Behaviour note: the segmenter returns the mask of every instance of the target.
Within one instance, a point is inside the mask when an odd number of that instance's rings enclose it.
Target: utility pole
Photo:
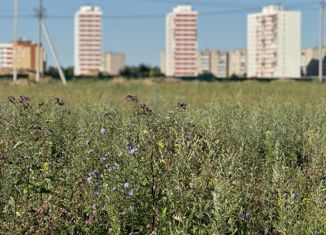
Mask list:
[[[46,40],[50,48],[51,53],[57,68],[57,70],[59,74],[63,84],[65,85],[67,84],[65,75],[64,74],[61,67],[60,61],[57,54],[49,34],[44,20],[45,16],[45,9],[43,6],[43,0],[39,0],[39,7],[36,11],[36,16],[38,19],[38,28],[39,26],[38,33],[38,40],[37,61],[37,66],[36,81],[39,82],[41,71],[40,72],[42,65],[43,67],[43,60],[41,51],[42,41],[41,43],[42,37],[42,31],[44,32]]]
[[[45,34],[45,36],[51,51],[51,53],[55,62],[58,72],[63,83],[65,85],[67,84],[65,76],[62,70],[60,62],[55,49],[48,32],[45,24],[43,20],[41,22],[41,26],[43,31]]]
[[[13,82],[16,82],[17,80],[17,41],[18,23],[18,0],[14,0],[14,16],[13,33]]]
[[[36,82],[38,82],[40,81],[41,73],[41,68],[43,61],[42,55],[41,54],[42,38],[42,34],[41,21],[43,20],[44,16],[44,11],[45,11],[43,7],[43,0],[39,0],[39,7],[40,8],[36,9],[36,16],[38,19],[38,40],[36,52]]]
[[[319,51],[319,81],[322,82],[323,80],[323,70],[324,50],[324,16],[324,12],[325,4],[324,0],[322,0],[320,3],[320,34]]]

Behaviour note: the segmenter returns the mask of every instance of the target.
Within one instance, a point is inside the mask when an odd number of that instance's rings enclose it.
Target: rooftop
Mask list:
[[[274,13],[279,12],[284,10],[284,7],[281,5],[269,5],[264,7],[263,6],[262,12],[265,13]]]

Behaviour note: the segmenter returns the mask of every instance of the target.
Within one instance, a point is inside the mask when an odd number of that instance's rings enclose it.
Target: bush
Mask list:
[[[264,107],[249,108],[238,104],[214,105],[202,110],[190,110],[186,103],[180,102],[170,112],[161,112],[140,101],[137,96],[127,95],[123,112],[113,106],[98,108],[85,106],[67,107],[62,99],[54,98],[42,103],[33,102],[29,97],[10,98],[1,104],[0,115],[0,220],[2,233],[46,234],[50,233],[83,234],[203,234],[241,234],[322,234],[325,229],[325,164],[326,112],[322,106],[312,108],[269,104]],[[203,119],[203,113],[209,118]]]

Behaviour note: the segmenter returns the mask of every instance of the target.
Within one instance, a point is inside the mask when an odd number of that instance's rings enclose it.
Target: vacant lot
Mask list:
[[[324,234],[326,229],[326,85],[315,83],[282,82],[264,83],[251,82],[237,83],[177,83],[165,84],[137,82],[122,83],[108,82],[75,81],[64,87],[58,83],[23,86],[15,86],[0,82],[0,233],[53,234],[282,234]]]

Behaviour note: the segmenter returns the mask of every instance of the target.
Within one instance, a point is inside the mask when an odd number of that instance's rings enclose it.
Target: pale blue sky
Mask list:
[[[128,65],[136,65],[143,63],[150,65],[159,65],[160,59],[160,53],[164,47],[165,33],[165,16],[176,4],[190,4],[199,12],[198,27],[198,41],[199,49],[214,48],[222,50],[246,48],[246,14],[259,11],[263,5],[281,3],[289,10],[300,10],[302,14],[302,47],[314,47],[318,45],[319,15],[319,0],[278,0],[274,1],[266,0],[149,0],[44,0],[48,17],[46,24],[54,42],[62,63],[65,66],[73,65],[73,16],[80,6],[86,3],[90,3],[101,7],[105,17],[103,24],[103,51],[125,52]],[[36,41],[37,35],[37,21],[32,16],[39,0],[19,0],[20,4],[19,9],[21,17],[19,24],[19,37]],[[9,42],[12,38],[12,22],[13,0],[0,0],[0,43]],[[150,17],[142,17],[135,19],[134,15],[146,16],[151,15]],[[49,64],[53,64],[52,59],[49,55]],[[114,18],[110,16],[127,16]]]

